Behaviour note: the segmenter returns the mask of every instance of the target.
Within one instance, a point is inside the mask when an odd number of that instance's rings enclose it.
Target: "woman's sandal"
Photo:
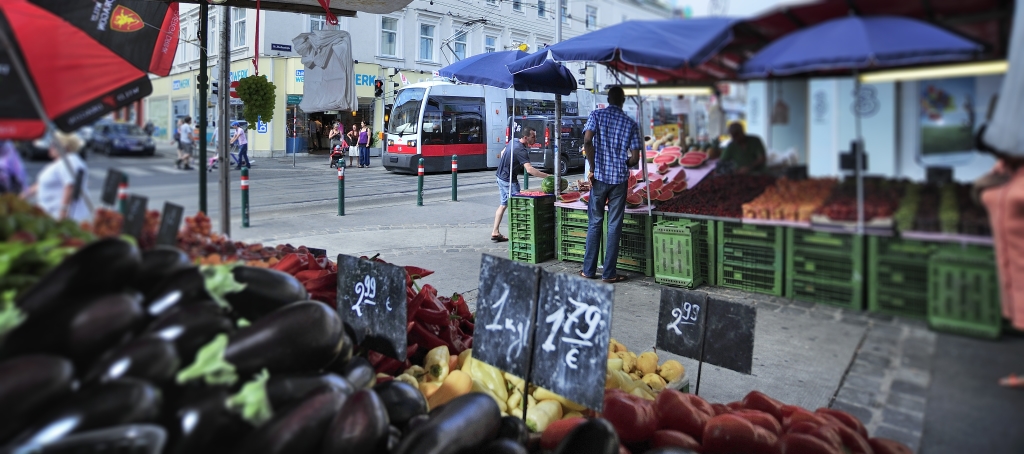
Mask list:
[[[491,238],[492,241],[497,243],[510,241],[509,240],[509,239],[503,235],[499,234],[500,235],[492,235]]]
[[[629,279],[624,275],[618,275],[614,277],[607,279],[602,279],[602,282],[612,284],[626,281]]]

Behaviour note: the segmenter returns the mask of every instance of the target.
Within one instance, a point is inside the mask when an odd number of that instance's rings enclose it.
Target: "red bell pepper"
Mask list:
[[[578,426],[587,420],[581,417],[575,417],[573,418],[563,419],[551,422],[541,435],[540,446],[544,451],[551,451],[555,450],[564,438]]]
[[[854,430],[844,425],[832,423],[835,428],[838,432],[842,441],[842,445],[849,454],[873,454],[874,452],[869,443],[867,438],[862,436]]]
[[[309,297],[312,300],[319,301],[324,303],[331,307],[336,309],[337,305],[337,292],[332,290],[321,290],[319,291],[311,291]]]
[[[734,412],[745,409],[742,402],[738,401],[733,401],[735,402],[730,402],[726,404],[727,407]]]
[[[338,273],[324,270],[319,272],[323,274],[304,282],[304,286],[308,292],[327,291],[337,291],[337,287]]]
[[[455,305],[456,310],[456,314],[465,319],[473,322],[475,318],[469,308],[464,296],[458,293],[452,295],[452,300]]]
[[[332,261],[326,256],[320,257],[314,257],[311,261],[310,259],[309,268],[311,270],[330,270]]]
[[[833,418],[856,432],[866,439],[869,437],[865,427],[861,421],[854,416],[844,411],[836,410],[828,408],[820,408],[815,411],[816,414]]]
[[[775,454],[775,449],[778,439],[775,435],[743,418],[733,414],[723,414],[713,418],[706,424],[702,438],[703,454],[729,454],[738,453],[761,454]]]
[[[452,354],[459,354],[469,348],[465,343],[464,334],[459,327],[459,323],[458,320],[449,320],[447,323],[442,325],[438,336],[447,343]]]
[[[412,266],[403,266],[407,273],[406,282],[406,286],[411,286],[414,280],[428,276],[434,273],[433,271],[418,267]]]
[[[734,414],[748,420],[752,423],[763,428],[776,435],[776,436],[781,435],[782,431],[781,423],[771,415],[765,412],[756,410],[744,409],[733,412]]]
[[[724,404],[718,403],[712,403],[711,406],[714,412],[712,416],[716,416],[726,414],[730,414],[734,411]]]
[[[472,322],[464,318],[459,321],[460,325],[459,324],[460,328],[464,333],[469,334],[473,333],[476,325]]]
[[[424,300],[428,297],[429,291],[423,287],[421,287],[420,291],[416,293],[408,299],[407,306],[407,322],[413,321]],[[407,296],[412,292],[407,286]]]
[[[830,424],[816,425],[810,422],[803,421],[792,424],[786,432],[790,434],[799,433],[810,435],[821,440],[838,449],[842,447],[843,443],[838,430],[835,425]]]
[[[294,277],[301,282],[304,283],[309,280],[321,277],[325,275],[330,274],[330,272],[325,270],[305,270],[295,273]]]
[[[618,434],[621,441],[627,444],[645,441],[650,439],[658,428],[658,422],[653,403],[643,398],[630,394],[618,389],[610,389],[605,391],[603,417],[610,422]]]
[[[298,253],[289,253],[276,264],[270,268],[293,275],[308,268],[310,258],[310,254]]]
[[[761,392],[755,390],[747,394],[742,401],[743,407],[747,409],[756,410],[767,413],[774,417],[779,423],[783,422],[782,408],[784,404],[776,399],[772,398]]]
[[[795,406],[787,405],[782,407],[783,416],[782,425],[784,431],[788,432],[790,427],[797,422],[807,422],[819,426],[825,424],[825,420],[811,412],[801,407]]]
[[[446,343],[439,337],[425,328],[422,324],[413,322],[412,325],[412,329],[409,333],[409,341],[414,342],[429,350],[441,346],[445,346],[449,345]]]
[[[871,438],[869,441],[870,445],[874,452],[874,454],[912,454],[912,450],[910,448],[903,444],[893,440],[881,438]]]
[[[801,433],[789,433],[780,437],[778,449],[778,454],[844,454],[840,448],[831,445],[812,435]]]
[[[421,306],[417,311],[414,320],[427,324],[440,326],[447,325],[451,318],[450,313],[443,310],[439,310],[425,306]]]
[[[682,432],[671,430],[657,430],[654,434],[651,443],[651,448],[672,447],[677,447],[689,450],[699,451],[701,446],[693,437]]]
[[[703,434],[705,425],[715,415],[712,406],[698,396],[684,393],[667,387],[657,395],[654,403],[656,413],[661,429],[673,430],[687,434],[699,442]]]

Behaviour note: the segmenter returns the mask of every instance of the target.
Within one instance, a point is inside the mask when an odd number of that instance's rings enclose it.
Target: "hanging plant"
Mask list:
[[[236,90],[244,104],[243,115],[248,124],[248,129],[256,130],[258,121],[268,122],[272,120],[276,101],[275,85],[264,76],[253,75],[241,79]]]

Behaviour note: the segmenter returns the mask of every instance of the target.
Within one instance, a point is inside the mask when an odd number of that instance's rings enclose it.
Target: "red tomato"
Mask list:
[[[755,390],[747,394],[742,401],[744,408],[748,409],[757,410],[767,413],[774,417],[781,424],[783,420],[782,408],[785,404],[760,392]]]
[[[699,450],[701,446],[693,437],[682,432],[671,430],[659,430],[654,433],[651,443],[651,448],[670,447],[678,447],[691,450]]]
[[[781,437],[779,443],[779,454],[843,454],[840,448],[829,445],[828,443],[808,434],[798,433],[790,433]]]
[[[893,440],[880,438],[871,438],[869,441],[871,447],[874,451],[874,454],[912,454],[910,448],[903,444]]]
[[[626,444],[649,440],[658,427],[658,423],[653,403],[645,399],[617,389],[605,391],[603,417],[610,422],[618,434],[622,442]]]
[[[778,436],[782,433],[781,423],[771,415],[765,412],[756,410],[745,409],[743,410],[737,411],[733,414],[744,418],[756,425],[761,427]]]
[[[660,429],[668,429],[684,433],[699,441],[702,436],[706,423],[714,416],[712,406],[700,397],[670,389],[665,389],[657,395],[654,405]]]
[[[837,410],[826,408],[818,408],[815,413],[824,416],[831,416],[843,424],[856,432],[866,439],[868,438],[868,434],[862,422],[854,416],[844,411]]]
[[[774,454],[778,438],[765,429],[755,425],[739,416],[731,414],[724,414],[712,418],[705,427],[702,443],[704,454],[730,454],[739,452],[753,454]]]
[[[561,441],[579,425],[587,420],[581,417],[576,417],[555,421],[549,424],[542,434],[540,442],[541,448],[548,451],[552,451],[556,449]]]

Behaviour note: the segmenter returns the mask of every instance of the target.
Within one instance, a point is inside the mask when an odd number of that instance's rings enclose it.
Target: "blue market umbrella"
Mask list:
[[[438,71],[439,76],[452,79],[461,83],[487,85],[505,89],[512,88],[518,91],[528,91],[569,95],[578,88],[578,83],[570,71],[562,65],[551,61],[546,62],[528,70],[513,75],[505,66],[530,54],[517,50],[486,53],[472,56],[447,66]]]
[[[980,44],[925,22],[910,18],[890,16],[859,17],[851,16],[825,22],[787,35],[766,46],[743,65],[739,73],[741,77],[750,78],[816,73],[850,72],[854,70],[928,64],[971,59],[984,49]]]
[[[773,42],[752,57],[740,68],[739,75],[748,78],[760,78],[799,75],[821,75],[854,74],[855,92],[859,92],[859,72],[871,69],[929,64],[972,59],[984,49],[981,45],[928,23],[909,18],[890,16],[875,16],[867,17],[852,16],[831,20],[787,35]],[[856,140],[850,149],[855,150],[858,209],[857,233],[863,233],[864,227],[862,165],[863,161],[860,115],[855,115]]]

